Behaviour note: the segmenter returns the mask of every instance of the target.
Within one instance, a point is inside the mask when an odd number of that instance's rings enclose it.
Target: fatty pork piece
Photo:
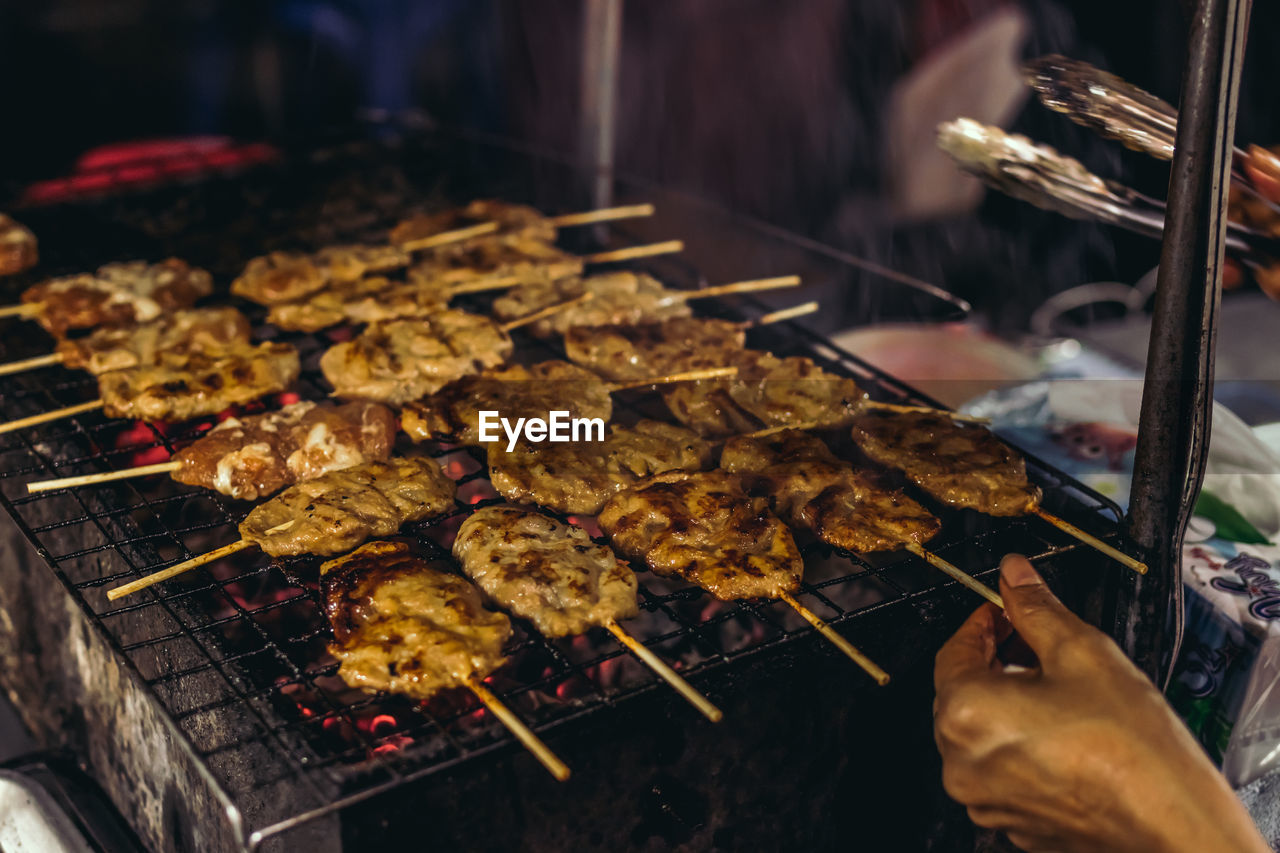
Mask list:
[[[381,276],[369,276],[356,281],[332,285],[300,301],[275,305],[268,312],[267,320],[278,328],[291,331],[314,332],[344,323],[361,324],[405,318],[426,316],[446,309],[449,297],[445,291],[433,291],[412,283],[396,282]]]
[[[557,237],[557,230],[541,212],[529,206],[496,200],[474,200],[466,206],[432,214],[419,214],[402,221],[393,228],[390,234],[390,242],[399,245],[431,237],[438,234],[494,221],[498,226],[498,231],[446,245],[469,249],[486,242],[514,238],[553,244]]]
[[[515,502],[536,504],[559,512],[595,515],[609,497],[651,475],[672,470],[700,470],[710,463],[712,446],[692,431],[674,425],[643,419],[633,427],[614,426],[604,441],[549,442],[533,443],[522,441],[510,452],[504,444],[488,446],[490,482],[501,495]]]
[[[337,406],[301,401],[264,414],[224,420],[198,440],[174,454],[173,461],[182,464],[171,476],[178,482],[210,489],[237,499],[252,500],[272,494],[287,485],[390,456],[397,427],[395,414],[377,403],[355,402]]]
[[[852,438],[864,453],[875,461],[903,472],[908,479],[943,503],[996,516],[1017,516],[1033,511],[1040,504],[1041,490],[1028,481],[1024,459],[984,427],[959,424],[945,414],[921,413],[898,414],[872,411],[860,416],[853,425]]]
[[[313,253],[279,251],[251,259],[241,274],[231,283],[232,294],[264,306],[271,306],[297,301],[333,285],[357,281],[366,275],[408,265],[410,257],[395,246],[375,246],[351,244],[329,247]]]
[[[426,399],[407,404],[401,411],[401,429],[415,441],[452,441],[480,446],[479,411],[494,411],[514,425],[519,418],[547,418],[552,411],[568,411],[571,418],[598,418],[607,423],[613,414],[609,386],[594,373],[563,361],[550,360],[527,366],[515,365],[490,370],[452,382]],[[505,443],[500,427],[496,432]]]
[[[532,324],[528,329],[537,337],[549,337],[579,326],[591,327],[611,324],[626,325],[693,316],[684,292],[666,288],[657,279],[645,274],[626,271],[618,271],[585,277],[563,277],[515,288],[493,302],[494,316],[504,320],[516,319],[552,305],[564,302],[586,293],[592,294],[592,299]]]
[[[5,214],[0,213],[0,276],[19,273],[35,265],[38,260],[38,245],[35,235],[26,227]]]
[[[452,549],[465,574],[496,603],[530,622],[546,637],[560,637],[580,634],[590,629],[637,616],[637,579],[630,568],[619,563],[610,548],[594,543],[584,530],[532,511],[509,508],[489,507],[475,512],[460,527]]]
[[[442,690],[466,686],[469,682],[482,680],[507,662],[502,649],[512,635],[511,621],[504,615],[484,608],[479,591],[461,578],[440,569],[412,554],[404,543],[371,542],[344,556],[321,564],[320,575],[325,611],[333,629],[334,641],[328,648],[340,663],[338,673],[349,686],[365,690],[394,692],[422,701]]]
[[[165,315],[151,322],[131,327],[105,327],[97,329],[85,337],[61,340],[55,349],[62,357],[62,365],[72,369],[83,369],[95,375],[157,363],[162,353],[187,354],[197,353],[214,354],[247,346],[250,342],[251,330],[248,319],[233,307],[180,310]]]
[[[584,265],[580,258],[541,241],[514,237],[501,240],[484,240],[473,244],[447,245],[435,248],[409,270],[408,281],[430,289],[437,290],[464,283],[497,278],[514,278],[524,284],[535,284],[581,274]]]
[[[159,319],[163,313],[191,307],[195,301],[212,293],[212,278],[208,272],[188,265],[182,260],[173,258],[154,264],[141,261],[106,264],[92,274],[81,274],[47,280],[23,291],[21,301],[41,306],[34,318],[55,337],[63,337],[68,330],[107,326],[128,326]]]
[[[862,553],[900,549],[907,543],[923,544],[940,532],[940,522],[921,505],[897,490],[880,487],[867,472],[854,469],[850,464],[838,459],[820,439],[800,431],[789,430],[764,438],[741,436],[730,439],[722,449],[721,468],[742,475],[752,492],[768,498],[773,509],[792,526],[811,530],[820,540],[839,548]]]
[[[515,348],[510,336],[489,318],[447,308],[431,316],[372,324],[353,340],[334,345],[320,358],[321,369],[339,397],[371,399],[399,404],[434,393],[453,380],[504,363]]]
[[[707,437],[724,437],[769,428],[811,423],[821,427],[843,426],[851,422],[867,399],[867,394],[852,379],[823,371],[810,359],[795,356],[781,359],[767,352],[748,349],[726,354],[723,366],[738,366],[738,374],[734,379],[708,380],[672,385],[663,394],[664,401],[675,418],[688,427]]]
[[[443,514],[454,507],[456,487],[432,458],[394,457],[385,461],[372,461],[295,484],[250,512],[239,528],[242,538],[254,542],[269,556],[326,555],[346,552],[371,538],[393,534],[406,523]],[[292,520],[292,526],[275,532],[269,531]]]
[[[662,321],[620,325],[578,326],[567,330],[564,335],[565,352],[569,360],[610,379],[622,381],[722,366],[745,347],[745,332],[740,323],[712,318],[678,317]]]
[[[105,373],[97,378],[106,416],[155,421],[178,421],[211,414],[285,390],[298,378],[300,366],[298,354],[292,346],[278,343],[263,343],[258,345],[233,347],[213,354],[161,352],[155,364]]]
[[[747,496],[738,476],[720,470],[709,472],[669,472],[657,475],[611,497],[596,519],[616,549],[632,560],[642,560],[654,574],[682,579],[706,590],[718,599],[771,598],[798,589],[804,566],[790,530],[769,509],[767,499]]]

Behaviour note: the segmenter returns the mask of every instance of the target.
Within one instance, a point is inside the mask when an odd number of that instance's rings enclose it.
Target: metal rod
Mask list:
[[[581,120],[580,131],[580,152],[582,161],[591,168],[591,197],[594,207],[607,207],[613,202],[613,176],[616,129],[616,113],[623,10],[623,0],[584,0],[580,97]]]
[[[1130,528],[1133,539],[1145,552],[1151,571],[1119,589],[1115,634],[1131,658],[1162,687],[1166,683],[1182,637],[1183,608],[1180,570],[1182,539],[1203,478],[1211,422],[1214,352],[1226,231],[1226,208],[1239,81],[1251,0],[1196,0],[1191,18],[1186,62],[1148,356],[1132,490]]]

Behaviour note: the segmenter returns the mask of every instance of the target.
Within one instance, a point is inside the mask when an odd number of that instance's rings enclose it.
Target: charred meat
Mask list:
[[[350,686],[371,691],[390,691],[422,701],[445,689],[467,686],[471,680],[482,680],[505,663],[503,648],[513,632],[507,616],[484,608],[479,591],[463,579],[432,566],[401,543],[372,542],[349,554],[321,564],[320,573],[326,613],[335,634],[330,650],[340,663],[338,673]]]
[[[408,275],[409,281],[430,290],[439,291],[465,282],[469,283],[489,279],[510,278],[529,285],[581,274],[584,263],[578,258],[542,241],[517,238],[501,240],[487,240],[475,244],[447,245],[434,250],[411,268]]]
[[[366,275],[408,265],[409,256],[394,246],[353,245],[331,246],[312,254],[278,251],[252,259],[231,285],[231,293],[266,307],[295,302],[336,284],[354,282]]]
[[[510,501],[540,505],[559,512],[595,515],[609,497],[653,474],[674,470],[699,471],[711,462],[711,445],[692,431],[674,425],[643,419],[633,427],[613,427],[604,441],[551,442],[533,443],[522,441],[510,453],[503,445],[489,445],[488,456],[490,479],[495,489]]]
[[[12,275],[23,271],[35,265],[38,260],[38,248],[36,238],[30,230],[7,215],[0,213],[0,275]]]
[[[453,380],[503,363],[515,348],[509,335],[489,318],[457,310],[445,309],[430,316],[372,324],[353,340],[334,345],[321,358],[321,369],[339,397],[370,399],[399,404],[436,392]]]
[[[98,379],[106,416],[156,421],[178,421],[211,414],[287,389],[298,377],[300,367],[298,353],[292,346],[278,343],[265,343],[255,346],[232,347],[214,354],[161,352],[156,363],[102,374]]]
[[[635,325],[619,324],[572,327],[564,333],[565,352],[569,360],[613,380],[630,380],[727,365],[745,347],[745,332],[740,323],[712,318],[678,317],[658,322],[648,322]]]
[[[900,414],[869,412],[855,420],[852,432],[853,439],[867,456],[879,463],[902,471],[909,480],[945,504],[997,516],[1014,516],[1028,513],[1038,506],[1042,492],[1027,479],[1024,459],[989,431],[981,426],[960,425],[945,414],[919,413]]]
[[[212,278],[207,271],[191,267],[179,259],[172,258],[155,264],[139,261],[104,265],[92,274],[82,274],[48,280],[26,290],[21,296],[22,302],[40,305],[36,318],[49,332],[60,338],[69,330],[106,326],[127,326],[156,320],[164,313],[191,307],[195,301],[212,293]]]
[[[228,350],[246,347],[250,342],[251,331],[248,319],[236,309],[223,307],[181,310],[166,314],[157,320],[133,327],[105,327],[97,329],[85,337],[61,340],[57,346],[64,367],[86,370],[94,375],[158,363],[163,352],[184,355],[196,353],[215,354]]]
[[[585,277],[563,277],[516,288],[493,302],[494,315],[502,319],[514,319],[587,293],[592,294],[593,299],[533,324],[530,329],[535,336],[544,337],[563,333],[576,326],[627,325],[691,316],[692,312],[682,292],[666,288],[657,279],[642,273],[619,271]]]
[[[413,283],[395,282],[383,276],[370,276],[351,282],[333,285],[300,301],[273,305],[266,320],[279,328],[292,331],[313,332],[344,323],[361,324],[398,319],[427,316],[447,308],[448,293],[430,290]]]
[[[529,241],[554,242],[557,236],[556,228],[535,208],[498,200],[476,200],[463,207],[432,214],[419,214],[402,221],[390,232],[390,242],[400,245],[435,236],[442,233],[490,222],[498,224],[497,232],[446,245],[468,249],[487,242],[512,238]]]
[[[294,483],[375,460],[388,459],[397,428],[395,416],[389,409],[374,403],[356,402],[335,406],[302,401],[262,414],[224,420],[204,436],[175,454],[172,459],[182,466],[171,474],[177,482],[204,487],[240,500],[256,500]]]
[[[804,566],[790,530],[769,509],[767,499],[747,496],[738,476],[720,470],[709,472],[666,472],[610,497],[597,520],[615,548],[632,560],[642,560],[654,574],[682,579],[703,588],[721,600],[776,597],[782,592],[793,592],[798,589]]]
[[[490,507],[475,512],[460,526],[452,551],[467,576],[500,606],[533,623],[541,634],[552,638],[572,635],[637,615],[637,580],[630,568],[619,563],[610,548],[594,543],[583,529],[563,523],[536,512],[509,508]]]
[[[297,483],[251,511],[239,527],[242,538],[252,541],[270,556],[292,556],[302,554],[329,555],[347,551],[372,538],[394,534],[403,524],[442,514],[453,507],[456,487],[432,458],[394,457],[385,461],[372,461]],[[284,530],[270,531],[288,522],[294,522]]]
[[[941,523],[918,503],[899,491],[879,486],[872,476],[837,458],[820,439],[799,431],[789,430],[767,437],[734,437],[725,444],[720,463],[724,469],[741,475],[752,493],[767,497],[774,510],[792,526],[811,530],[819,539],[838,548],[864,553],[899,549],[908,543],[923,544],[938,533]]]

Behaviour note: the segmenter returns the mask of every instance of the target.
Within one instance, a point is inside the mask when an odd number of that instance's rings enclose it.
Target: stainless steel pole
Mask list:
[[[593,178],[590,190],[593,204],[598,208],[612,205],[617,98],[623,11],[623,0],[584,0],[580,94],[581,116],[579,150],[581,160],[592,169]]]

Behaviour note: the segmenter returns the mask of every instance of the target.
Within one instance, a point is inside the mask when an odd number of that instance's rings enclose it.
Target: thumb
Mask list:
[[[1021,555],[1009,554],[1001,562],[1001,591],[1004,601],[1006,615],[1015,630],[1042,662],[1067,639],[1078,633],[1085,625],[1061,603],[1027,559]]]

